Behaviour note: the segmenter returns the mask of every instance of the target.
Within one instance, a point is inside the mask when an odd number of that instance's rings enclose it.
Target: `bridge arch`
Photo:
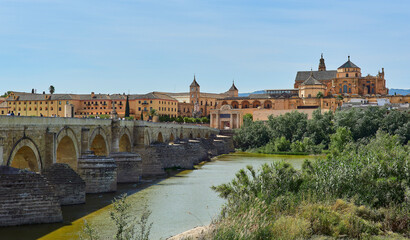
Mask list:
[[[57,135],[56,161],[58,163],[65,163],[69,165],[72,169],[76,171],[77,170],[79,153],[78,141],[74,132],[71,128],[67,127],[66,127],[62,129],[61,129]]]
[[[89,143],[90,143],[90,150],[95,152],[93,153],[98,156],[107,156],[109,153],[109,147],[107,139],[107,136],[103,128],[99,127],[98,127],[96,128],[95,128],[91,135]]]
[[[164,141],[164,140],[163,136],[161,132],[159,132],[157,138],[157,142],[159,143],[163,143]]]
[[[37,146],[32,139],[26,137],[19,139],[13,147],[10,155],[7,162],[7,165],[13,167],[23,169],[27,169],[34,172],[39,172],[43,169],[42,163],[41,156]]]
[[[174,134],[172,132],[170,133],[169,142],[174,142],[175,140]]]
[[[128,128],[123,128],[123,129],[120,134],[119,147],[119,151],[122,152],[131,152],[132,150],[132,142],[131,134]]]

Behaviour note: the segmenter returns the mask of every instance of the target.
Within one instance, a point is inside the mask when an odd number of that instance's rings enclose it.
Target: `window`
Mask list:
[[[351,88],[349,88],[349,93],[351,93]]]
[[[347,85],[344,85],[343,88],[343,93],[347,93]]]
[[[346,73],[346,77],[348,77],[348,73]]]
[[[138,111],[141,111],[141,107],[138,107]]]
[[[150,102],[152,105],[152,100]]]
[[[59,101],[59,105],[61,105],[61,101]]]
[[[59,111],[61,111],[61,107],[59,107]]]

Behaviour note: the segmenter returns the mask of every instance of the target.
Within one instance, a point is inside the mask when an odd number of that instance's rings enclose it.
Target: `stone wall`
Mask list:
[[[117,181],[118,183],[122,183],[139,182],[141,178],[142,174],[142,162],[141,157],[139,154],[124,152],[117,152],[119,153],[114,153],[109,156],[114,159],[116,163],[117,167]]]
[[[81,177],[86,183],[86,193],[94,193],[111,192],[116,191],[117,187],[117,167],[114,159],[103,156],[88,155],[84,155],[78,159],[78,172]]]
[[[18,169],[6,166],[0,166],[0,226],[9,226],[26,224],[45,223],[60,222],[63,220],[59,200],[57,196],[54,192],[51,186],[44,177],[39,174]]]
[[[54,187],[54,189],[59,198],[61,205],[66,205],[86,203],[85,202],[86,197],[85,192],[86,185],[83,179],[72,169],[66,164],[56,163],[49,167],[44,170],[42,174]]]
[[[203,139],[184,141],[178,141],[172,144],[161,143],[153,144],[148,147],[139,150],[142,157],[142,169],[144,177],[154,176],[164,174],[164,168],[180,167],[186,169],[193,169],[193,166],[203,161],[208,161],[213,157],[231,152],[234,150],[232,140],[232,138],[227,136],[219,136],[214,139]]]

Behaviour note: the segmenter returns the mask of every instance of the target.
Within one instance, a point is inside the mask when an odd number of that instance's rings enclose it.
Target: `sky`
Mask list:
[[[203,92],[226,92],[234,81],[240,92],[250,92],[255,90],[292,88],[297,71],[309,71],[318,67],[320,54],[323,53],[328,70],[335,70],[351,56],[351,61],[362,68],[362,75],[376,75],[384,66],[387,88],[410,88],[410,22],[410,1],[350,0],[328,0],[324,1],[310,0],[248,0],[94,0],[0,0],[0,93],[10,90],[30,92],[33,87],[39,92],[48,91],[48,86],[53,85],[58,93],[144,93],[155,91],[187,92],[195,74]]]

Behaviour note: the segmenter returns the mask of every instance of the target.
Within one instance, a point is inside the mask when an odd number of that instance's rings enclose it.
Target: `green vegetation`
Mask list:
[[[120,240],[149,240],[149,237],[152,226],[152,223],[148,223],[149,215],[150,217],[151,212],[145,208],[139,220],[133,214],[133,212],[131,212],[130,205],[127,201],[127,196],[128,195],[124,194],[119,197],[114,199],[112,203],[114,209],[110,213],[110,218],[114,223],[117,230],[113,239]],[[102,239],[92,225],[85,221],[84,224],[83,231],[79,235],[80,240],[95,240]]]
[[[164,115],[159,117],[160,122],[170,122],[187,123],[209,123],[209,119],[207,117],[197,118],[184,117],[180,116],[175,118],[176,117],[171,117],[167,115]]]
[[[52,85],[50,85],[49,90],[50,94],[53,94],[55,91],[55,87]]]
[[[330,136],[329,155],[312,162],[306,159],[301,170],[294,170],[290,164],[283,162],[277,162],[270,165],[265,164],[258,170],[248,167],[239,171],[232,182],[213,187],[221,197],[227,199],[227,203],[215,224],[216,228],[213,239],[328,239],[341,238],[348,239],[404,239],[410,236],[410,145],[402,145],[402,136],[397,135],[393,136],[382,130],[377,131],[374,136],[361,138],[355,142],[354,132],[347,127],[339,127],[335,133]],[[280,146],[289,146],[289,140],[282,136]],[[295,133],[291,136],[299,140],[304,137]],[[362,134],[372,135],[367,132]]]
[[[244,116],[244,122],[242,127],[236,131],[234,136],[235,146],[241,150],[260,153],[277,153],[286,152],[312,154],[317,154],[325,150],[329,149],[330,140],[330,136],[338,131],[339,128],[345,128],[344,132],[349,130],[354,141],[374,136],[378,130],[382,130],[392,135],[397,135],[399,141],[403,144],[407,143],[410,139],[410,112],[394,110],[376,107],[370,107],[366,109],[359,109],[355,108],[348,110],[338,111],[334,114],[330,111],[322,114],[320,109],[313,112],[311,120],[307,118],[307,115],[296,111],[282,115],[277,117],[269,116],[268,121],[264,122],[252,120],[252,115],[248,114]]]
[[[8,97],[9,95],[12,91],[8,91],[6,92],[2,95],[0,96],[3,97]]]

